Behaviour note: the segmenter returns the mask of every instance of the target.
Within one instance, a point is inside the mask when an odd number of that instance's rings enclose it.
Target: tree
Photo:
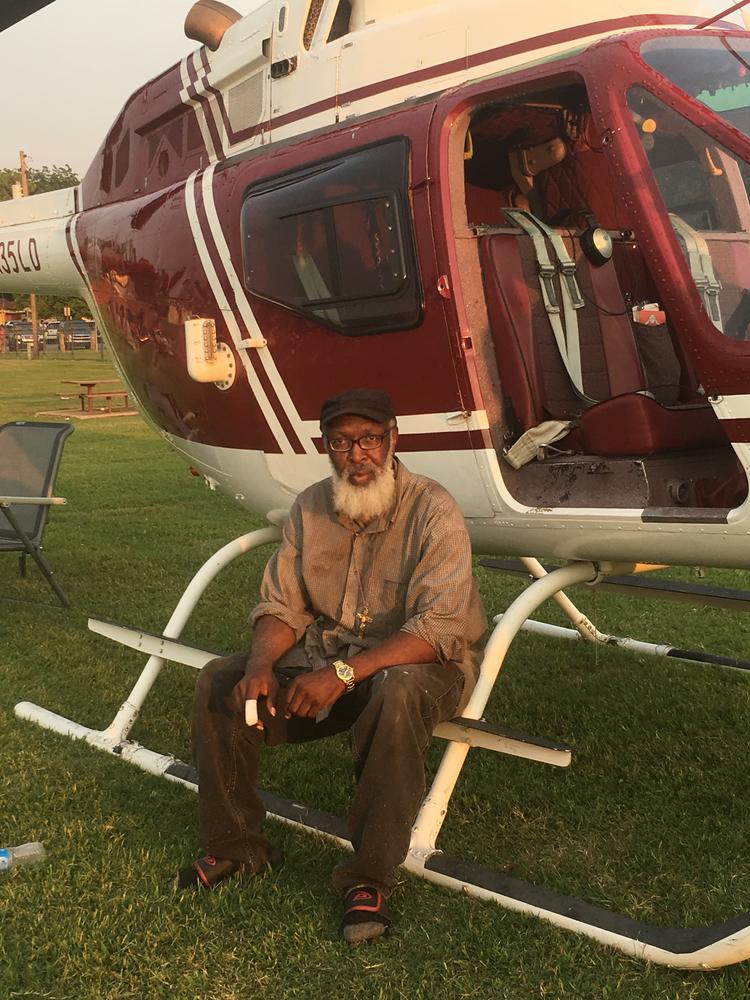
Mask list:
[[[51,317],[61,321],[64,317],[64,307],[70,307],[72,319],[80,319],[89,315],[89,308],[83,299],[75,297],[37,295],[37,310],[40,321]],[[29,294],[19,294],[14,296],[7,296],[13,299],[13,309],[29,309]]]
[[[79,178],[69,164],[60,166],[28,168],[29,195],[71,187],[79,184]],[[0,201],[12,199],[12,185],[20,182],[20,168],[0,168]]]

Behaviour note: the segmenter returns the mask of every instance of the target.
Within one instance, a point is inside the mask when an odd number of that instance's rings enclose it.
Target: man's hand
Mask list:
[[[295,678],[288,688],[285,709],[285,718],[289,719],[293,716],[314,718],[323,710],[333,705],[346,692],[346,687],[331,667],[303,673]]]
[[[233,689],[231,701],[235,711],[245,717],[245,701],[250,700],[256,701],[260,698],[265,698],[267,711],[272,716],[276,716],[276,704],[280,687],[273,670],[273,665],[295,644],[295,633],[289,626],[272,616],[266,614],[257,621],[254,629],[252,645],[249,655],[244,677]],[[264,730],[263,722],[259,720],[256,724],[256,728]]]
[[[248,668],[248,671],[241,681],[234,687],[232,694],[232,704],[235,711],[244,715],[246,700],[256,701],[260,698],[265,698],[267,711],[272,716],[276,716],[276,705],[279,689],[279,683],[271,667],[263,668]],[[256,724],[256,729],[263,730],[264,726],[260,718]]]

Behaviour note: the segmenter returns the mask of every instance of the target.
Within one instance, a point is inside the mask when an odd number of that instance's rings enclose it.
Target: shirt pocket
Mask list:
[[[381,578],[381,598],[378,618],[382,618],[382,623],[378,621],[379,626],[396,630],[402,626],[407,619],[406,608],[406,597],[409,583],[408,579],[393,579],[392,575]]]
[[[322,548],[318,550],[310,546],[311,551],[309,555],[303,550],[301,561],[301,575],[310,596],[317,598],[316,603],[320,604],[319,610],[328,613],[330,607],[343,592],[346,582],[347,560],[342,558],[342,553],[331,548]]]

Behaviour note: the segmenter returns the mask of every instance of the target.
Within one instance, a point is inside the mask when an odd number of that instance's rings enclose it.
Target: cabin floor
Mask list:
[[[695,451],[679,451],[645,457],[606,457],[590,454],[560,454],[531,462],[518,471],[502,460],[503,477],[512,495],[520,502],[533,507],[590,508],[712,507],[718,509],[723,497],[727,511],[742,501],[742,485],[737,480],[736,460],[731,448],[721,449],[713,448]],[[726,489],[726,483],[734,484],[731,490]],[[745,481],[744,496],[748,492]]]

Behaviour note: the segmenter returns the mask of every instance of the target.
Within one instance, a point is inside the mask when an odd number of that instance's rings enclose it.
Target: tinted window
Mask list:
[[[742,36],[707,36],[686,33],[678,37],[666,37],[647,42],[640,48],[644,59],[652,67],[746,135],[750,137],[750,85],[747,81],[750,64],[750,40]]]
[[[405,141],[396,140],[312,167],[250,189],[241,210],[245,281],[249,290],[347,334],[373,333],[416,326],[421,316],[421,299],[411,231],[407,193],[408,147]]]
[[[636,87],[629,92],[628,100],[632,118],[692,277],[699,291],[708,317],[719,331],[736,340],[750,340],[750,165],[646,90]]]

